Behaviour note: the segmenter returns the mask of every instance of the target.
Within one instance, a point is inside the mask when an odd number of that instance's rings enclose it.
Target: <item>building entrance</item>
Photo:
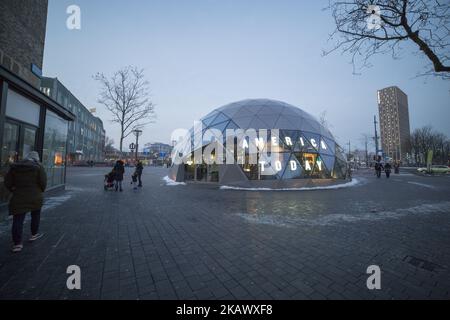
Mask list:
[[[36,142],[37,128],[29,125],[14,121],[6,120],[4,125],[3,136],[3,142],[1,155],[0,176],[0,203],[7,202],[9,195],[9,193],[3,185],[4,178],[11,164],[25,158],[29,152],[36,150]]]

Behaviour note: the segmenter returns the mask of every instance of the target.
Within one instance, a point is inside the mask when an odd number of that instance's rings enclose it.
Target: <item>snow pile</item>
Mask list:
[[[219,188],[222,190],[234,190],[255,191],[303,191],[320,190],[337,189],[355,186],[359,184],[359,180],[358,179],[354,179],[348,183],[328,186],[306,187],[298,188],[247,188],[243,187],[223,186]]]
[[[167,186],[171,186],[186,185],[186,183],[182,182],[177,182],[171,179],[167,176],[166,175],[163,179],[165,182]]]

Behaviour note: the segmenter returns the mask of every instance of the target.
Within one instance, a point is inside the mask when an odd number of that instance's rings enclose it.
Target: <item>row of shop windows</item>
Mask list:
[[[209,165],[205,164],[199,165],[185,165],[185,180],[190,181],[213,182],[219,182],[219,172],[218,165],[216,164]]]
[[[18,114],[12,119],[7,112],[4,120],[3,137],[1,153],[0,174],[0,203],[5,203],[9,197],[9,193],[6,189],[3,184],[4,177],[12,163],[20,161],[26,157],[29,152],[38,150],[39,121],[31,123],[25,118],[27,113],[23,109],[23,113]],[[68,127],[68,122],[53,112],[47,109],[45,121],[45,130],[43,138],[42,162],[47,174],[47,182],[48,188],[64,184],[65,182],[65,170],[66,146]],[[11,94],[11,90],[8,91],[7,108],[16,108],[15,100],[9,98],[16,93]],[[30,107],[25,105],[24,109]],[[38,113],[41,111],[39,106]]]
[[[347,178],[347,165],[345,161],[334,156],[330,156],[316,153],[282,153],[278,155],[278,160],[272,161],[268,159],[260,159],[257,164],[251,164],[247,161],[242,164],[238,164],[241,169],[249,180],[277,180],[300,179],[343,179]],[[192,180],[208,182],[219,182],[219,172],[217,164],[195,164],[191,162],[185,165],[185,180]]]

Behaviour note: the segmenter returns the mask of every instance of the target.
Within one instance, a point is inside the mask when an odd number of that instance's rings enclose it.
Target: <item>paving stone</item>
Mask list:
[[[162,180],[168,170],[156,168],[144,168],[144,181],[149,181],[138,194],[127,188],[122,194],[102,190],[102,176],[109,168],[69,168],[67,174],[70,199],[43,212],[41,227],[46,236],[32,245],[26,245],[21,255],[13,255],[9,252],[10,220],[0,223],[0,292],[0,299],[319,299],[450,299],[450,236],[449,205],[448,201],[449,179],[444,177],[399,176],[390,181],[373,179],[371,174],[357,173],[357,178],[364,182],[358,187],[308,192],[245,192],[220,190],[213,185],[166,186]],[[366,286],[366,268],[373,263],[382,269],[382,290],[369,291]],[[66,290],[67,267],[74,264],[81,266],[82,291]],[[433,185],[433,189],[407,183],[411,182]],[[376,206],[377,212],[367,211]]]

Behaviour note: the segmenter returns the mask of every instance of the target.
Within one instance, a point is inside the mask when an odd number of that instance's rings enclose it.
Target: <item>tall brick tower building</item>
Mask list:
[[[384,154],[392,159],[402,161],[406,160],[406,154],[410,152],[410,126],[409,119],[408,98],[406,94],[396,86],[392,86],[378,91],[378,99],[381,139],[381,143]]]

